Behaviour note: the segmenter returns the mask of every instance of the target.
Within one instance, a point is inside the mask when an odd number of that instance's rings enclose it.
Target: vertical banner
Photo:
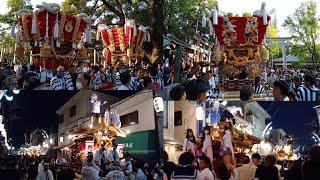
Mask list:
[[[93,152],[94,148],[94,141],[85,141],[85,151],[88,152]]]
[[[118,154],[119,152],[119,157],[122,158],[123,158],[123,144],[118,144],[117,148]]]

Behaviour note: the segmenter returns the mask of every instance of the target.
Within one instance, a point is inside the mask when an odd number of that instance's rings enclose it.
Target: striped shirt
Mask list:
[[[97,73],[93,73],[90,75],[95,77],[92,79],[91,80],[90,85],[93,90],[97,90],[102,88],[102,83],[100,75],[100,72],[95,72]]]
[[[122,84],[120,79],[120,75],[112,75],[113,81],[115,85],[114,89],[118,89]]]
[[[129,87],[130,90],[137,90],[139,85],[139,78],[137,77],[131,77],[131,79]]]
[[[162,90],[164,86],[164,84],[163,80],[162,80],[159,78],[151,78],[153,84],[158,84],[160,88],[159,90]]]
[[[302,83],[296,86],[295,84],[294,89],[293,93],[294,92],[297,93],[299,88],[303,87]]]
[[[264,88],[261,84],[260,86],[254,86],[255,94],[262,94],[266,93]]]
[[[317,101],[318,99],[319,93],[319,89],[314,86],[312,87],[301,86],[298,90],[297,92],[296,101]]]
[[[83,72],[83,71],[81,67],[77,67],[76,70],[76,72],[78,75]]]
[[[65,75],[63,77],[59,77],[55,76],[51,79],[50,86],[51,90],[74,90],[74,89],[71,76],[68,72],[65,72]]]

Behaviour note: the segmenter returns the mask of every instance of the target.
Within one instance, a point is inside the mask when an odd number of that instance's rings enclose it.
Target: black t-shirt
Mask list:
[[[275,166],[267,166],[262,165],[258,166],[258,167],[256,171],[255,177],[258,177],[259,179],[260,180],[279,180],[279,172],[277,167]]]
[[[74,180],[72,179],[76,178],[75,172],[71,169],[69,168],[65,169],[62,169],[58,174],[58,179],[70,180]]]

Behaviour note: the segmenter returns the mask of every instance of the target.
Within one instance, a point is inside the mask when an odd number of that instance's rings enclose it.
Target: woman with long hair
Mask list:
[[[201,140],[202,138],[202,145],[203,143],[202,151],[206,157],[207,156],[210,160],[211,163],[213,160],[212,142],[212,138],[210,134],[210,128],[209,126],[205,126],[203,130]]]
[[[231,128],[231,124],[227,122],[224,128],[224,133],[223,137],[222,148],[224,152],[223,160],[225,165],[227,168],[230,174],[231,175],[230,180],[235,179],[237,179],[238,175],[238,174],[234,166],[235,164],[234,155],[234,151],[232,143],[232,137]]]
[[[196,140],[193,132],[192,129],[187,129],[186,137],[184,139],[183,148],[183,152],[190,152],[194,154],[195,156],[196,146]]]

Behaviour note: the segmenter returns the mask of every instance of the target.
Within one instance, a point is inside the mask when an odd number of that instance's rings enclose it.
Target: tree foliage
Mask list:
[[[10,10],[6,13],[2,14],[0,14],[0,23],[2,23],[6,24],[11,25],[18,22],[18,20],[16,18],[16,12],[22,9],[28,9],[32,10],[32,6],[30,0],[8,0],[7,3],[7,8]]]
[[[297,8],[293,14],[288,16],[285,20],[284,24],[282,25],[287,29],[288,29],[296,44],[303,44],[304,46],[305,51],[301,53],[309,54],[309,60],[310,58],[313,64],[318,64],[319,62],[317,58],[318,54],[317,52],[316,43],[319,38],[319,30],[320,26],[319,21],[320,21],[320,17],[317,17],[317,6],[316,2],[312,1],[308,1],[310,2],[305,2],[300,5],[301,6]],[[302,49],[296,49],[300,51]]]
[[[280,46],[267,46],[267,48],[269,51],[269,57],[273,59],[276,58],[282,57],[282,47]],[[274,24],[273,22],[269,24],[268,29],[268,33],[267,31],[268,38],[279,38],[279,30],[275,28]],[[273,42],[273,44],[278,44],[281,42]]]
[[[165,34],[169,33],[174,35],[182,40],[186,41],[190,41],[193,37],[193,36],[197,29],[202,35],[209,34],[210,29],[207,22],[207,27],[203,28],[201,26],[201,19],[204,13],[205,13],[204,9],[207,8],[211,10],[214,8],[214,0],[203,1],[185,0],[165,0],[164,10],[165,22],[164,21],[165,27]],[[204,14],[207,16],[209,15]],[[208,16],[207,19],[208,22]]]

